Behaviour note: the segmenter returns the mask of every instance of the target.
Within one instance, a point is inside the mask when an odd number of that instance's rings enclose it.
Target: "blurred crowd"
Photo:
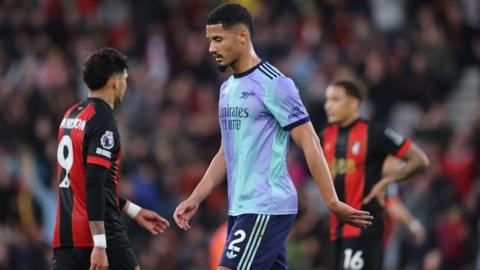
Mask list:
[[[176,204],[191,192],[202,176],[220,143],[217,110],[218,86],[229,75],[220,73],[208,53],[208,44],[204,34],[206,14],[221,1],[184,0],[144,1],[112,0],[0,0],[0,269],[49,269],[52,253],[50,245],[55,218],[57,177],[56,166],[57,129],[63,114],[69,106],[86,97],[88,90],[82,81],[80,71],[84,58],[95,49],[105,46],[117,48],[129,56],[128,90],[123,103],[115,111],[122,138],[121,192],[127,198],[168,218],[173,225],[163,236],[151,237],[131,220],[124,218],[142,269],[200,270],[209,268],[209,242],[212,234],[227,216],[225,186],[220,187],[203,203],[190,231],[182,232],[173,223],[171,217]],[[480,149],[480,108],[465,128],[459,128],[450,119],[446,107],[466,71],[472,69],[480,75],[480,3],[476,0],[277,0],[242,0],[255,17],[254,41],[258,54],[294,79],[318,131],[326,124],[323,109],[324,92],[328,83],[338,76],[352,76],[362,79],[368,89],[368,99],[363,112],[374,121],[401,128],[402,133],[413,138],[429,155],[431,166],[426,172],[399,187],[402,200],[425,227],[427,234],[423,242],[414,241],[404,228],[397,226],[387,248],[384,269],[479,269],[480,203],[479,165]],[[288,160],[289,170],[298,190],[300,210],[297,223],[289,239],[289,269],[328,269],[333,251],[328,239],[328,214],[300,153],[293,145]],[[408,109],[398,112],[406,103]],[[473,89],[478,96],[480,89]]]

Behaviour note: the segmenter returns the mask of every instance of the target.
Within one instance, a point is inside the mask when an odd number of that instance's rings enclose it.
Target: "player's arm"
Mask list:
[[[293,128],[289,133],[295,142],[303,151],[310,171],[314,179],[319,186],[324,201],[329,210],[339,217],[339,219],[345,222],[358,227],[365,227],[371,224],[372,217],[369,212],[357,210],[340,201],[339,200],[333,185],[332,178],[325,158],[319,140],[310,121]]]
[[[388,215],[393,219],[401,224],[407,228],[414,238],[415,243],[420,244],[424,241],[425,237],[425,230],[423,226],[420,221],[415,218],[414,216],[402,201],[398,193],[398,185],[390,185],[387,189],[386,194],[385,209]],[[382,175],[387,175],[394,171],[399,167],[404,166],[404,163],[401,159],[390,156],[384,161]]]
[[[126,199],[119,195],[119,208],[131,218],[136,221],[139,225],[151,233],[151,234],[156,235],[163,233],[167,229],[170,224],[167,220],[155,212],[141,207],[131,201]]]
[[[226,161],[225,161],[223,144],[222,142],[218,151],[212,160],[205,174],[190,196],[190,198],[199,203],[203,201],[213,190],[218,185],[225,180],[226,172]]]
[[[402,147],[408,147],[406,153],[403,155],[397,156],[404,160],[403,166],[398,166],[392,171],[383,176],[383,177],[378,183],[374,185],[371,191],[365,198],[363,202],[365,204],[369,202],[374,198],[378,198],[377,199],[381,205],[384,205],[384,191],[387,186],[392,183],[399,182],[403,181],[409,178],[423,170],[429,166],[429,160],[426,154],[415,144],[409,140],[405,140]]]
[[[407,228],[414,238],[416,244],[420,244],[424,241],[425,237],[425,230],[421,222],[413,216],[413,215],[410,211],[403,203],[399,198],[391,200],[387,199],[386,206],[385,208],[388,215],[401,224]]]
[[[86,173],[86,200],[87,212],[89,223],[89,227],[93,238],[94,246],[91,256],[91,264],[90,269],[108,269],[108,261],[106,253],[107,243],[104,223],[105,209],[105,198],[104,183],[108,173],[108,169],[104,167],[94,164],[87,164]]]
[[[195,213],[198,208],[198,205],[211,193],[214,188],[224,181],[226,174],[226,163],[224,153],[223,142],[218,151],[212,160],[206,172],[203,177],[189,197],[178,205],[173,216],[175,221],[180,228],[186,230],[190,228],[189,221]]]
[[[386,184],[396,182],[400,182],[409,178],[425,169],[429,166],[429,160],[427,156],[417,145],[412,142],[406,154],[403,158],[404,162],[403,166],[398,166],[396,170],[394,170],[390,173],[389,173],[384,177]]]

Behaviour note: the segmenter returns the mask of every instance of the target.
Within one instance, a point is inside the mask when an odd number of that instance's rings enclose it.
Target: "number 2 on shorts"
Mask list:
[[[237,230],[234,234],[234,236],[239,236],[238,238],[230,242],[229,247],[228,245],[228,250],[233,250],[231,251],[239,252],[240,251],[240,247],[236,246],[236,244],[240,243],[246,238],[246,234],[244,230]]]

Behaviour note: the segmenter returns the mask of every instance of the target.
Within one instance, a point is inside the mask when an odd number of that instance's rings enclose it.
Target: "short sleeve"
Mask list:
[[[87,164],[94,164],[108,168],[110,168],[114,159],[114,152],[117,143],[116,138],[115,130],[110,126],[109,126],[107,121],[94,117],[89,121],[90,126],[88,130],[88,145],[86,145],[87,149]]]
[[[297,88],[292,80],[286,77],[279,77],[273,83],[271,89],[267,89],[264,101],[267,109],[274,117],[277,120],[284,130],[290,130],[297,126],[310,121],[308,113],[305,108],[304,104],[302,102]]]
[[[401,135],[396,132],[392,129],[388,127],[382,128],[378,126],[376,133],[375,139],[374,139],[373,143],[378,143],[380,148],[387,152],[387,153],[395,156],[399,158],[404,158],[410,147],[413,142],[409,139],[405,138]]]

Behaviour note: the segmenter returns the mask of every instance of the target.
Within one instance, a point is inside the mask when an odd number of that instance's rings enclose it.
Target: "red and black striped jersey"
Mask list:
[[[411,145],[411,140],[405,139],[391,129],[372,124],[362,119],[359,119],[347,127],[340,127],[333,123],[324,129],[321,136],[322,146],[333,178],[336,191],[340,200],[357,209],[362,209],[370,212],[374,217],[373,225],[365,229],[361,229],[339,222],[335,215],[331,215],[330,222],[330,235],[332,239],[356,237],[360,235],[379,238],[383,237],[384,223],[383,210],[377,201],[373,200],[366,205],[362,205],[363,198],[367,196],[371,189],[382,178],[382,168],[384,161],[388,155],[394,155],[400,158],[404,157]]]
[[[57,170],[59,179],[58,186],[58,201],[56,221],[53,240],[53,247],[94,247],[88,221],[86,194],[86,168],[88,163],[102,166],[108,169],[108,175],[104,182],[105,200],[105,227],[108,245],[119,246],[129,245],[125,229],[121,222],[121,212],[119,208],[119,169],[121,158],[120,138],[112,110],[108,104],[101,99],[93,98],[88,99],[71,107],[65,114],[61,122],[58,133]]]

